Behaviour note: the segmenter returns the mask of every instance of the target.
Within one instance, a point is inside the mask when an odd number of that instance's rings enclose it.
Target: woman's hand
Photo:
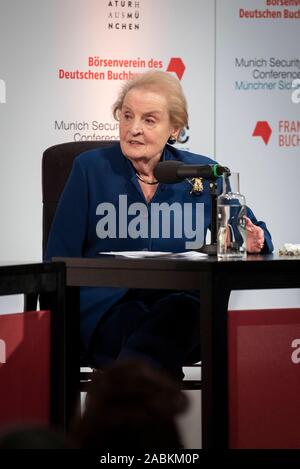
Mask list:
[[[263,247],[264,245],[264,233],[263,229],[253,224],[249,218],[245,216],[246,224],[246,244],[247,252],[250,253],[259,253]]]

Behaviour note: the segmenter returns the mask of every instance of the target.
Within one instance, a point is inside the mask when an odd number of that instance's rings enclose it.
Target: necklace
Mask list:
[[[137,173],[136,174],[137,178],[142,182],[149,185],[155,185],[159,183],[159,181],[157,181],[149,182],[145,180]]]

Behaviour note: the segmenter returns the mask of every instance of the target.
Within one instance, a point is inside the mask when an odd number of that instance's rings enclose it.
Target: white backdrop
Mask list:
[[[0,262],[41,260],[42,214],[41,185],[41,160],[44,149],[57,143],[86,138],[117,139],[117,127],[111,116],[111,106],[126,74],[154,67],[179,73],[189,103],[190,119],[189,140],[180,147],[211,156],[241,173],[241,187],[247,201],[259,218],[266,220],[272,233],[276,250],[285,242],[300,242],[297,173],[299,166],[299,145],[293,147],[279,146],[279,121],[297,121],[300,104],[292,104],[290,89],[280,90],[279,79],[256,79],[253,72],[298,72],[299,19],[264,19],[252,17],[268,10],[284,16],[285,7],[266,7],[266,0],[185,0],[146,0],[117,2],[109,0],[8,0],[1,0],[0,31],[0,210],[1,218],[0,245]],[[237,294],[232,305],[237,307],[288,306],[299,301],[299,293],[261,292],[257,294]],[[260,136],[252,136],[256,123],[266,121],[273,131],[267,145]],[[276,83],[273,90],[236,89],[251,86],[258,82]],[[99,73],[100,79],[82,79],[79,75]],[[90,65],[89,57],[98,57],[100,66]],[[270,66],[270,58],[281,59],[281,64]],[[77,79],[66,79],[66,73],[77,73]],[[297,11],[297,7],[289,7],[288,11]],[[119,79],[110,79],[113,72]],[[0,302],[7,307],[2,297]]]
[[[300,170],[300,125],[298,132],[282,132],[282,121],[287,121],[290,128],[299,118],[300,104],[294,104],[292,100],[291,79],[284,75],[288,72],[295,78],[300,76],[300,62],[299,43],[300,19],[284,19],[284,11],[297,12],[300,7],[266,7],[266,0],[217,0],[216,9],[216,159],[226,162],[230,168],[241,173],[241,191],[246,197],[246,201],[258,218],[266,222],[271,231],[276,252],[285,242],[300,243],[299,191],[298,174]],[[270,292],[251,292],[234,295],[233,307],[259,307],[270,306],[274,307],[300,305],[300,292],[284,292],[279,290]],[[266,144],[262,137],[252,135],[258,121],[264,123],[262,127],[266,132],[266,121],[272,130],[271,136]],[[247,17],[241,11],[254,15],[268,11],[283,18],[257,18]],[[288,136],[297,146],[281,146],[280,135]]]
[[[111,107],[126,74],[153,68],[166,70],[170,67],[181,79],[189,104],[190,121],[189,140],[180,147],[210,155],[214,154],[213,122],[214,118],[214,3],[203,0],[141,0],[137,1],[85,0],[27,0],[23,3],[17,0],[1,1],[0,28],[0,63],[1,95],[6,87],[5,104],[0,98],[0,206],[1,220],[0,243],[0,262],[15,261],[39,261],[41,257],[42,222],[41,177],[41,160],[43,151],[49,146],[62,142],[88,138],[105,139],[116,139],[119,131],[111,114]],[[89,72],[101,78],[86,79],[78,78]],[[99,58],[100,67],[91,65],[89,57]],[[73,73],[77,74],[77,79],[66,78],[66,73]],[[2,310],[7,310],[7,302],[1,297]],[[110,66],[109,60],[117,61],[118,66]],[[122,79],[112,79],[112,72]],[[126,61],[134,62],[128,68]],[[181,62],[185,68],[183,72]]]
[[[112,72],[120,74],[143,70],[156,63],[158,69],[167,70],[171,58],[180,58],[186,67],[181,79],[190,105],[190,139],[185,146],[206,154],[213,155],[213,101],[214,1],[209,5],[203,0],[189,0],[185,4],[180,0],[140,0],[136,2],[113,2],[101,0],[30,0],[24,2],[14,0],[1,3],[0,28],[0,77],[6,83],[6,103],[0,105],[1,134],[0,145],[1,162],[0,173],[1,196],[0,200],[1,222],[0,260],[39,260],[41,255],[41,159],[43,150],[53,144],[76,139],[89,138],[109,139],[118,137],[117,127],[111,115],[111,107],[123,80],[110,80],[108,74]],[[146,63],[144,67],[88,67],[89,57],[98,57],[104,60],[135,60]],[[105,79],[71,79],[59,78],[59,70],[85,72],[89,70],[104,74]],[[138,19],[118,19],[113,17],[128,14],[138,15]],[[116,3],[137,5],[136,8],[108,6]],[[109,23],[115,26],[120,23],[128,29],[109,29]],[[129,30],[129,26],[139,26],[137,30]],[[88,127],[82,131],[73,129],[77,127]]]

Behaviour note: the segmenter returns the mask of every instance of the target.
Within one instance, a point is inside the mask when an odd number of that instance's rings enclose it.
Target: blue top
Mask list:
[[[210,221],[211,199],[207,181],[203,181],[204,189],[199,195],[191,194],[191,185],[187,180],[174,184],[159,184],[151,202],[147,203],[139,184],[133,165],[122,153],[120,144],[103,149],[97,149],[85,152],[75,158],[72,169],[59,202],[50,232],[45,256],[48,260],[55,256],[72,257],[96,257],[100,251],[132,251],[141,250],[179,252],[200,247],[203,243]],[[94,288],[81,288],[81,328],[82,338],[86,346],[99,320],[110,307],[114,304],[126,293],[127,289],[92,287]],[[214,164],[215,161],[207,157],[176,149],[167,145],[164,151],[163,160],[177,160],[189,164]],[[263,222],[258,222],[251,210],[247,208],[247,215],[253,223],[264,229],[265,238],[264,253],[272,252],[273,247],[270,234]]]

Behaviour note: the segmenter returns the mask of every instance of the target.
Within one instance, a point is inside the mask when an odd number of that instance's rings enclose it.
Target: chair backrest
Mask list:
[[[85,141],[81,142],[70,142],[54,145],[45,150],[43,154],[42,165],[42,186],[43,208],[43,254],[44,254],[47,243],[49,233],[58,202],[63,189],[72,167],[73,161],[76,156],[85,151],[97,148],[110,146],[116,143],[116,141]]]

